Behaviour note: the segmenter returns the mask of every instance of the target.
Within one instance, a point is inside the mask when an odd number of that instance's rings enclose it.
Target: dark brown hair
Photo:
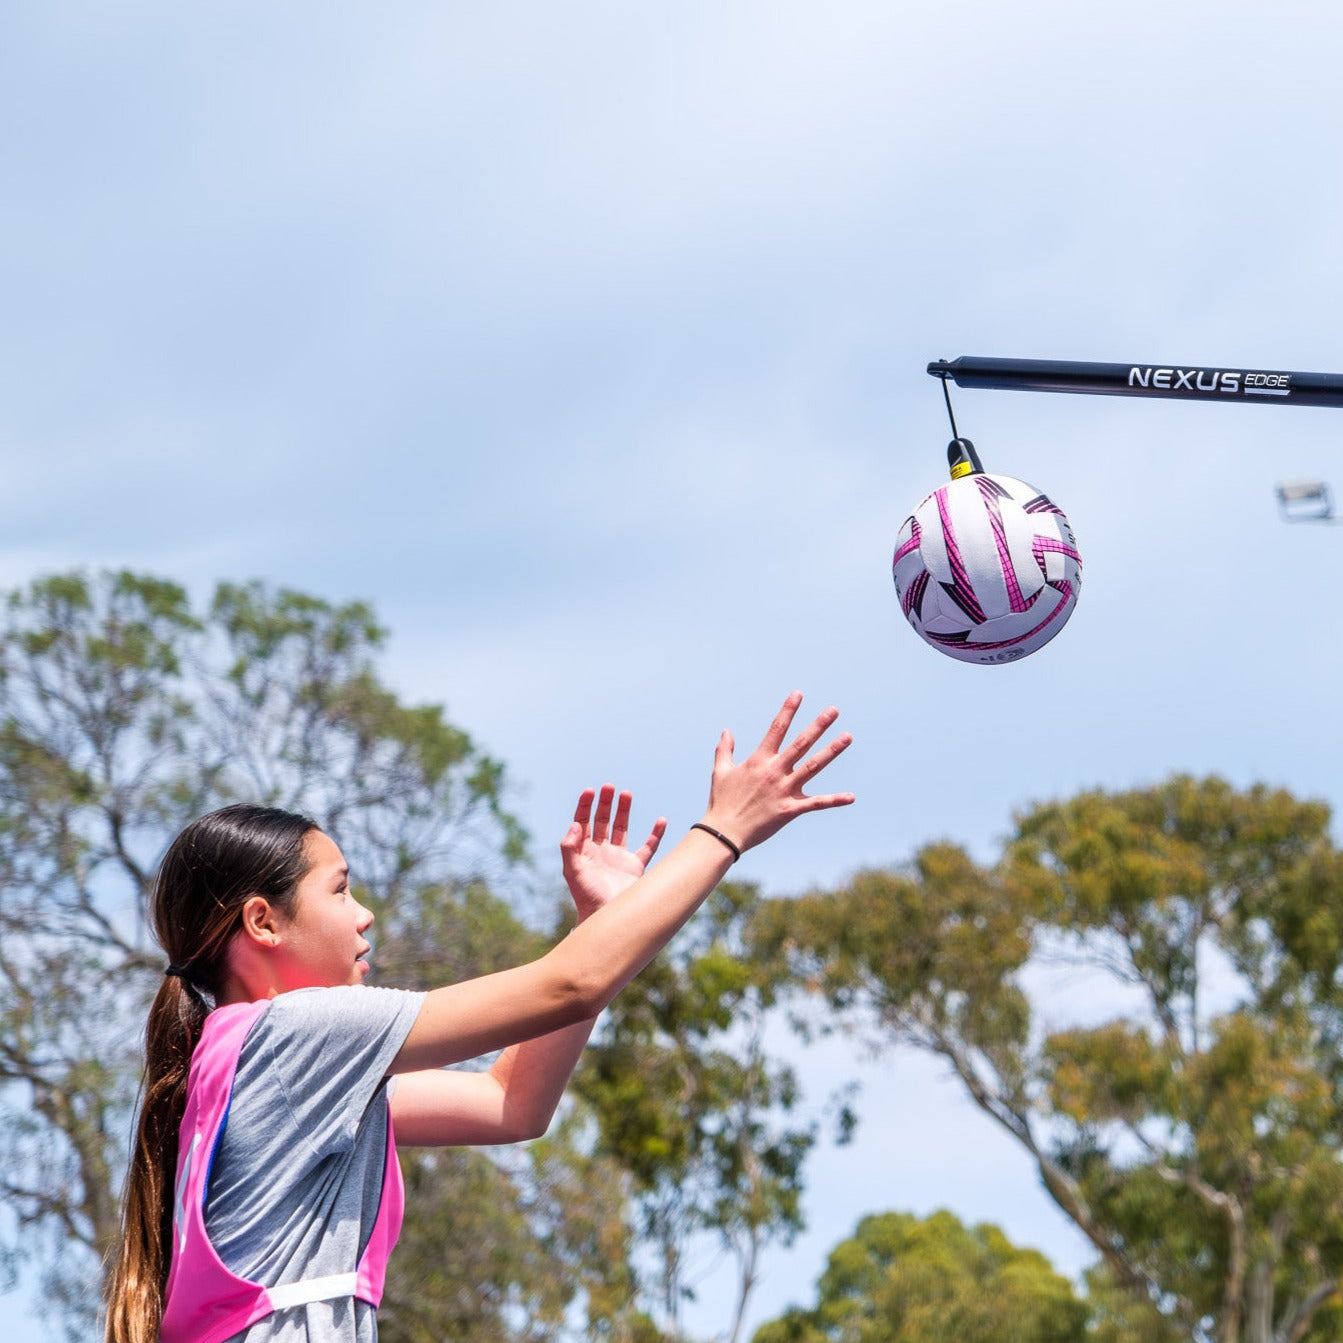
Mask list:
[[[242,907],[251,895],[261,895],[285,912],[290,912],[296,888],[308,868],[304,839],[318,827],[306,817],[268,807],[233,805],[210,813],[190,823],[171,844],[156,874],[150,896],[151,925],[175,972],[165,975],[151,1007],[146,1030],[146,1062],[142,1099],[124,1194],[122,1239],[107,1291],[106,1343],[157,1343],[170,1260],[172,1201],[180,1125],[185,1111],[188,1070],[209,1009],[205,995],[218,996],[225,980],[227,947],[239,926]]]

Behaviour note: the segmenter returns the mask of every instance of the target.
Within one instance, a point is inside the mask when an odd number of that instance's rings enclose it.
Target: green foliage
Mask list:
[[[1319,1343],[1338,1337],[1334,1304],[1343,1269],[1343,1225],[1340,956],[1343,945],[1343,863],[1328,838],[1328,809],[1261,786],[1240,793],[1221,780],[1176,777],[1153,789],[1118,793],[1091,792],[1023,814],[999,864],[983,869],[952,845],[926,847],[906,871],[864,873],[843,890],[765,906],[753,924],[760,955],[786,960],[795,979],[880,1041],[909,1043],[945,1058],[977,1104],[1033,1156],[1046,1189],[1101,1253],[1109,1292],[1122,1291],[1158,1338],[1167,1324],[1185,1338],[1254,1343],[1289,1339]],[[1069,968],[1068,993],[1031,1007],[1030,978],[1042,964]],[[1069,1005],[1101,1000],[1117,1004],[1106,1019],[1067,1019]],[[1114,1308],[1105,1329],[1128,1328]]]
[[[0,1190],[18,1233],[0,1248],[0,1268],[40,1270],[51,1312],[76,1339],[91,1336],[98,1267],[118,1235],[117,1198],[140,1063],[144,1013],[163,968],[142,923],[147,884],[165,844],[188,818],[240,798],[306,811],[337,838],[350,859],[361,897],[375,909],[376,972],[382,981],[420,988],[499,969],[540,952],[544,942],[493,889],[523,851],[526,837],[504,807],[505,773],[434,705],[405,705],[381,680],[376,662],[385,637],[371,609],[257,584],[222,584],[202,607],[177,585],[140,574],[71,574],[45,579],[5,597],[0,622]],[[548,1138],[518,1152],[416,1152],[402,1159],[411,1196],[382,1314],[382,1334],[405,1343],[448,1337],[486,1343],[530,1343],[577,1330],[609,1343],[650,1343],[675,1331],[689,1249],[707,1240],[739,1256],[741,1316],[761,1247],[800,1226],[801,1167],[813,1134],[784,1122],[798,1095],[794,1078],[766,1057],[761,1034],[779,970],[742,960],[740,930],[756,896],[748,888],[725,888],[680,946],[619,1000],[581,1074],[583,1098]],[[671,1266],[642,1282],[632,1264]]]
[[[546,1245],[554,1275],[570,1285],[585,1321],[587,1338],[615,1343],[655,1343],[663,1334],[640,1304],[639,1284],[633,1265],[635,1243],[629,1217],[630,1177],[617,1162],[580,1141],[586,1124],[570,1109],[545,1137],[529,1146],[535,1220]]]
[[[1116,1285],[1110,1272],[1103,1265],[1091,1269],[1085,1276],[1085,1298],[1088,1311],[1087,1343],[1187,1343],[1187,1336],[1174,1321],[1161,1313],[1148,1299]]]
[[[399,955],[412,978],[426,975],[429,955],[465,974],[499,965],[510,938],[515,952],[526,945],[523,932],[484,884],[521,852],[522,833],[503,807],[504,775],[436,706],[404,706],[379,680],[375,660],[384,635],[366,605],[338,604],[259,584],[221,585],[203,610],[176,583],[121,571],[56,575],[7,594],[0,609],[0,1193],[17,1229],[0,1260],[22,1256],[40,1268],[53,1313],[75,1337],[89,1337],[98,1269],[118,1235],[118,1192],[138,1074],[145,1011],[163,968],[142,923],[146,887],[161,851],[186,819],[231,800],[257,800],[308,812],[337,837],[383,916],[387,946],[379,969],[394,976]]]
[[[793,1071],[767,1055],[764,1037],[766,1015],[776,998],[781,966],[745,957],[742,932],[759,898],[753,887],[725,884],[665,954],[625,989],[610,1009],[604,1028],[585,1054],[573,1086],[592,1128],[592,1150],[625,1171],[636,1210],[638,1232],[653,1266],[644,1290],[652,1297],[668,1337],[678,1336],[681,1305],[693,1296],[696,1248],[706,1239],[733,1255],[738,1269],[737,1308],[729,1337],[735,1338],[756,1276],[759,1254],[772,1241],[788,1242],[802,1226],[802,1166],[817,1137],[814,1125],[789,1124],[800,1094]]]
[[[464,1343],[521,1343],[525,1340],[550,1340],[558,1335],[571,1294],[564,1278],[555,1273],[549,1247],[535,1232],[523,1186],[501,1165],[474,1149],[431,1149],[402,1153],[401,1160],[406,1183],[408,1209],[412,1211],[389,1267],[384,1305],[379,1312],[379,1337],[386,1343],[436,1343],[445,1338]]]
[[[360,890],[360,896],[376,914],[372,934],[375,939],[374,982],[393,982],[397,987],[421,990],[504,969],[541,954],[549,943],[537,931],[522,924],[510,904],[497,897],[483,880],[419,883],[393,899],[381,890]]]
[[[833,1250],[818,1286],[818,1303],[810,1310],[793,1310],[756,1330],[753,1343],[1085,1343],[1087,1307],[1038,1251],[1016,1248],[994,1225],[968,1227],[944,1210],[922,1220],[899,1212],[864,1217],[852,1237]]]

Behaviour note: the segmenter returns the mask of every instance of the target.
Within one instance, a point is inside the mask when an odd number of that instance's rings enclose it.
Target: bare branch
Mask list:
[[[1278,1328],[1274,1337],[1275,1343],[1302,1343],[1318,1312],[1340,1288],[1340,1280],[1333,1278],[1320,1283],[1301,1304]]]

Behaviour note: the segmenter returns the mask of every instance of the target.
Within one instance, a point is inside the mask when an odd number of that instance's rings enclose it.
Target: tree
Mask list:
[[[1113,1275],[1102,1261],[1085,1272],[1085,1298],[1088,1310],[1087,1343],[1187,1343],[1188,1336],[1174,1320],[1147,1297],[1116,1284]]]
[[[553,1339],[559,1334],[573,1290],[562,1274],[557,1272],[551,1246],[535,1232],[533,1202],[507,1167],[476,1148],[413,1149],[401,1153],[410,1216],[389,1265],[384,1303],[379,1312],[379,1338],[385,1343],[520,1343]]]
[[[1088,793],[1024,813],[999,863],[981,868],[954,844],[929,845],[902,871],[862,873],[841,891],[767,904],[754,923],[759,954],[785,956],[795,977],[879,1042],[910,1044],[945,1059],[977,1105],[1030,1154],[1046,1190],[1096,1248],[1110,1280],[1189,1338],[1227,1343],[1320,1343],[1343,1338],[1338,1303],[1343,1271],[1343,1067],[1343,858],[1328,839],[1328,809],[1261,786],[1240,793],[1220,780],[1176,777],[1151,790]],[[1033,1005],[1026,978],[1046,963],[1071,972],[1067,997]],[[1102,1021],[1058,1018],[1063,1006],[1103,998],[1118,1003]]]
[[[56,575],[9,594],[0,617],[0,1189],[12,1223],[4,1254],[41,1272],[45,1294],[72,1337],[89,1337],[99,1271],[117,1240],[119,1187],[140,1062],[140,1035],[162,965],[142,921],[147,886],[160,853],[187,818],[240,797],[306,811],[339,839],[390,933],[383,969],[399,955],[412,978],[427,947],[441,973],[449,939],[429,936],[425,928],[474,930],[458,942],[453,974],[488,969],[517,928],[485,884],[522,855],[524,836],[502,805],[503,771],[433,705],[405,706],[379,681],[374,660],[385,635],[363,603],[335,605],[288,590],[222,584],[202,611],[177,584],[122,572]]]
[[[777,966],[745,957],[742,935],[759,895],[753,887],[728,883],[718,890],[677,942],[621,993],[576,1073],[573,1090],[582,1102],[595,1133],[588,1138],[596,1155],[610,1159],[626,1174],[636,1212],[636,1237],[652,1267],[651,1296],[667,1340],[681,1337],[681,1307],[694,1293],[693,1251],[706,1240],[731,1256],[737,1267],[736,1307],[726,1337],[735,1343],[758,1272],[760,1254],[774,1240],[787,1244],[802,1226],[803,1164],[817,1137],[815,1124],[789,1124],[800,1095],[795,1073],[765,1050],[765,1026],[777,993]],[[842,1132],[853,1118],[844,1111]]]
[[[1016,1248],[996,1226],[981,1225],[968,1229],[951,1213],[942,1210],[925,1219],[894,1212],[871,1215],[861,1220],[853,1236],[833,1250],[819,1282],[817,1304],[809,1310],[793,1309],[756,1330],[753,1343],[1085,1343],[1088,1307],[1039,1251]]]
[[[377,978],[412,988],[488,972],[537,953],[544,942],[494,890],[503,875],[515,885],[526,839],[503,805],[504,772],[434,705],[406,705],[381,681],[376,662],[385,635],[370,609],[258,584],[221,584],[204,604],[164,579],[123,572],[57,575],[6,595],[0,613],[0,1191],[11,1225],[0,1224],[0,1254],[41,1277],[52,1320],[75,1339],[92,1336],[100,1274],[118,1238],[118,1198],[138,1080],[145,1013],[164,966],[143,922],[147,888],[162,850],[185,821],[215,806],[243,798],[305,811],[339,840],[376,918]],[[739,1257],[738,1329],[762,1249],[800,1227],[801,1167],[814,1132],[786,1123],[798,1096],[794,1076],[767,1057],[762,1036],[776,969],[741,961],[741,930],[756,893],[729,887],[676,950],[622,996],[580,1072],[583,1098],[546,1139],[520,1151],[403,1153],[411,1199],[381,1318],[389,1343],[453,1336],[488,1343],[532,1343],[577,1328],[614,1343],[645,1343],[678,1330],[689,1248],[709,1240]],[[642,1291],[634,1263],[666,1265]]]
[[[577,1150],[570,1140],[571,1126],[561,1122],[550,1137],[519,1149],[402,1149],[400,1157],[407,1188],[407,1214],[379,1313],[379,1336],[386,1343],[434,1343],[448,1337],[460,1343],[536,1343],[557,1338],[571,1322],[570,1309],[581,1295],[589,1318],[625,1318],[633,1292],[628,1269],[631,1248],[626,1219],[626,1186],[614,1165]],[[551,940],[520,924],[511,910],[480,883],[422,884],[395,902],[374,900],[378,966],[389,966],[399,987],[426,989],[446,981],[494,971],[541,953]]]

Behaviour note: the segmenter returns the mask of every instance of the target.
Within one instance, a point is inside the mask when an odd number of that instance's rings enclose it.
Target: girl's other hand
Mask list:
[[[599,790],[585,789],[578,799],[573,823],[560,844],[563,872],[578,913],[580,921],[631,886],[643,874],[658,848],[667,827],[666,818],[658,818],[645,842],[634,852],[626,847],[632,798],[631,792],[623,791],[617,796],[614,786],[608,783]]]

